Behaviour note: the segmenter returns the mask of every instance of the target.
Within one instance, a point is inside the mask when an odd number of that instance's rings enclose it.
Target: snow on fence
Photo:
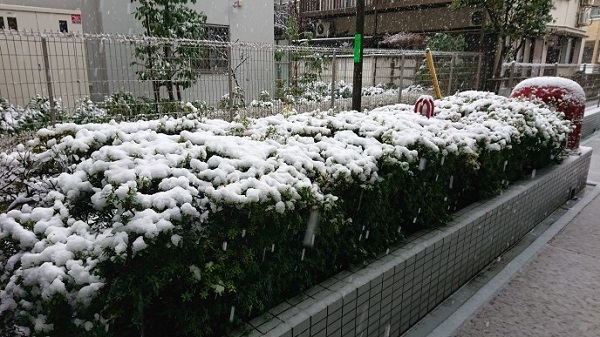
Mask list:
[[[351,103],[353,62],[351,49],[340,49],[191,40],[160,39],[141,36],[44,33],[1,31],[0,39],[0,97],[14,105],[25,107],[37,96],[45,97],[49,108],[70,117],[81,102],[90,100],[96,104],[110,101],[113,105],[144,106],[144,114],[155,113],[178,112],[178,107],[173,108],[173,102],[194,102],[209,117],[231,118],[236,113],[255,117],[269,115],[287,110],[310,111],[317,109],[350,109]],[[380,50],[365,50],[363,80],[364,108],[404,102],[414,102],[431,84],[423,64],[424,51]],[[435,53],[441,86],[445,94],[452,94],[458,90],[478,89],[481,60],[479,53]],[[124,112],[122,118],[127,119],[136,111]],[[170,57],[163,57],[168,48]],[[174,52],[181,49],[187,50],[179,54]]]

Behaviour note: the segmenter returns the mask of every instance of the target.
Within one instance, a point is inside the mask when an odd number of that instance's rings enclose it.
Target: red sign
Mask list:
[[[79,14],[71,14],[71,20],[73,24],[81,24],[81,15]]]

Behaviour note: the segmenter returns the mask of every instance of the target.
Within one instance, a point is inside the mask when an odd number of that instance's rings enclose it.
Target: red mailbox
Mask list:
[[[513,90],[511,94],[512,97],[527,97],[525,98],[537,97],[547,104],[554,107],[558,111],[564,113],[566,118],[572,122],[574,129],[569,135],[567,146],[570,149],[575,149],[579,147],[581,135],[581,127],[585,109],[585,93],[582,87],[577,83],[569,79],[558,77],[537,77],[524,80],[517,85]]]

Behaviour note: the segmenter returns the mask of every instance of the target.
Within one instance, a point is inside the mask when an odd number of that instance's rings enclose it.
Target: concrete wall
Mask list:
[[[5,29],[8,29],[7,20],[8,17],[13,17],[17,19],[18,30],[55,32],[59,32],[59,20],[66,21],[68,32],[83,32],[81,21],[74,16],[81,15],[80,8],[57,9],[53,9],[38,7],[0,4],[0,17],[4,18]]]
[[[207,17],[207,23],[217,25],[226,25],[230,26],[231,41],[273,43],[274,39],[273,24],[274,7],[270,0],[244,1],[241,7],[233,7],[234,0],[225,0],[223,1],[199,1],[195,4],[190,4],[191,8],[204,13]],[[94,24],[89,24],[87,32],[119,33],[128,34],[140,34],[144,32],[142,25],[134,17],[135,8],[136,4],[129,1],[119,0],[90,0],[82,2],[82,10],[88,20],[92,20]]]
[[[582,155],[572,156],[559,165],[539,171],[534,178],[517,183],[502,195],[471,206],[455,215],[455,219],[446,227],[414,235],[406,246],[389,253],[365,268],[352,272],[344,272],[270,310],[268,314],[257,318],[250,322],[248,336],[308,336],[398,336],[414,324],[528,232],[536,225],[571,197],[572,193],[585,187],[591,156],[591,148],[582,148]]]
[[[578,19],[577,15],[579,8],[580,4],[580,0],[558,0],[553,2],[554,6],[554,10],[551,10],[551,14],[553,17],[554,21],[552,24],[557,26],[578,27],[577,21]]]
[[[267,43],[270,44],[274,43],[274,4],[269,0],[244,0],[242,7],[234,8],[232,0],[220,0],[224,2],[230,11],[229,18],[229,22],[231,33],[231,41],[238,41]]]
[[[0,34],[0,96],[10,100],[12,104],[24,106],[28,103],[30,99],[38,95],[49,97],[48,83],[45,70],[49,67],[50,80],[53,84],[53,99],[61,99],[63,107],[70,109],[74,107],[77,99],[89,95],[86,61],[87,57],[83,38],[68,38],[50,34],[44,39],[39,35],[5,31]],[[79,9],[67,8],[47,8],[0,4],[0,15],[8,29],[7,17],[16,18],[18,29],[23,30],[41,32],[58,32],[60,27],[59,21],[64,21],[69,33],[82,32],[81,13]],[[47,56],[44,58],[44,48]]]
[[[190,7],[207,14],[207,23],[221,25],[229,25],[231,30],[231,41],[273,43],[274,39],[273,21],[274,5],[270,0],[262,0],[242,1],[241,7],[234,7],[234,0],[216,0],[212,1],[198,1]],[[58,1],[40,0],[3,0],[3,4],[43,7],[57,9],[81,9],[86,33],[111,33],[134,34],[143,32],[141,25],[133,16],[135,9],[135,3],[132,4],[130,0],[62,0]]]
[[[582,128],[581,135],[582,139],[592,135],[599,130],[600,130],[600,114],[599,112],[591,114],[585,116],[582,124]]]
[[[42,7],[58,9],[74,9],[81,8],[82,2],[88,2],[85,0],[62,0],[58,1],[40,0],[2,0],[2,4],[11,5],[20,5],[27,6]]]
[[[234,7],[234,0],[224,0],[222,1],[199,1],[191,6],[207,15],[207,24],[230,26],[230,41],[272,44],[274,41],[274,29],[273,25],[274,5],[268,0],[241,1],[241,6]],[[132,35],[145,33],[141,24],[134,16],[136,4],[128,0],[75,0],[59,1],[37,0],[10,0],[5,3],[71,10],[81,9],[82,23],[79,30],[88,33],[127,34]],[[131,60],[130,56],[121,54],[110,55],[106,47],[96,41],[86,41],[85,48],[87,55],[94,55],[86,60],[90,82],[88,90],[94,100],[101,100],[105,96],[121,90],[131,91],[136,95],[152,97],[152,89],[148,83],[134,83],[137,79],[135,72],[127,71],[131,64],[114,58]],[[250,52],[243,54],[233,54],[232,65],[238,69],[236,76],[239,80],[234,86],[238,85],[244,89],[248,99],[257,98],[260,91],[272,89],[273,83],[272,54],[268,55],[262,52]],[[203,81],[183,94],[186,100],[205,99],[205,97],[220,97],[228,86],[228,77],[221,75],[212,74],[203,77]],[[118,69],[112,69],[117,64],[122,64]],[[27,29],[40,30],[32,26]],[[207,82],[210,78],[215,81]]]

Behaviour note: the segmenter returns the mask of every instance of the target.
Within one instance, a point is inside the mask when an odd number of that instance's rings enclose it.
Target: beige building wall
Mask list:
[[[89,95],[85,52],[82,38],[58,34],[61,29],[65,33],[82,33],[81,16],[81,11],[77,9],[65,10],[0,4],[0,17],[4,23],[4,30],[0,31],[0,97],[7,99],[13,104],[24,106],[36,95],[48,96],[51,90],[55,99],[60,99],[64,107],[70,111],[74,108],[77,98]],[[48,66],[51,81],[48,81],[46,70]],[[48,34],[32,33],[26,32],[45,32]],[[16,21],[17,30],[13,30]]]
[[[598,64],[600,56],[600,16],[596,17],[592,16],[592,20],[590,25],[586,27],[586,32],[587,36],[585,40],[585,45],[583,53],[584,54],[582,62],[587,63]],[[596,10],[593,11],[596,12]]]
[[[553,33],[545,38],[546,52],[549,63],[581,63],[586,33],[586,26],[589,25],[589,20],[591,9],[585,2],[587,0],[554,0],[554,9],[550,12],[554,20],[548,27]]]

